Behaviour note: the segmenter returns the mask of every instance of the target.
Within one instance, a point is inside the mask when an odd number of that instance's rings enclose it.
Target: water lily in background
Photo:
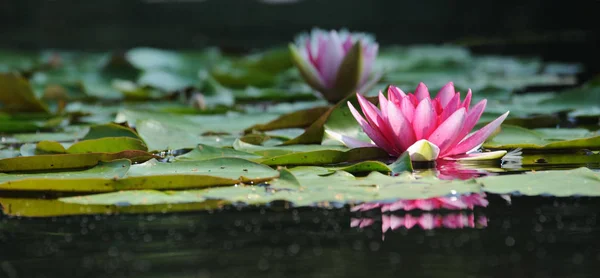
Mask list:
[[[321,93],[324,98],[330,102],[335,103],[343,99],[347,96],[357,91],[364,92],[379,79],[380,75],[372,73],[373,64],[378,52],[378,45],[371,36],[363,33],[352,33],[345,31],[338,32],[333,30],[329,32],[315,28],[309,35],[300,35],[295,45],[290,43],[290,49],[293,61],[303,77],[312,88]]]
[[[400,156],[403,152],[408,151],[412,161],[433,161],[440,158],[451,160],[469,160],[498,159],[505,155],[507,151],[485,152],[478,152],[484,141],[498,128],[508,115],[507,112],[474,133],[470,133],[477,123],[485,109],[487,103],[485,99],[471,107],[472,93],[469,89],[463,101],[459,92],[455,92],[453,83],[449,82],[440,90],[435,98],[431,98],[427,87],[423,83],[419,84],[414,93],[407,94],[397,87],[390,86],[388,90],[388,98],[379,92],[379,109],[362,95],[357,94],[359,104],[365,116],[364,118],[349,101],[349,108],[354,117],[372,142],[366,142],[327,130],[328,135],[350,147],[358,147],[377,146],[385,150],[392,156]]]

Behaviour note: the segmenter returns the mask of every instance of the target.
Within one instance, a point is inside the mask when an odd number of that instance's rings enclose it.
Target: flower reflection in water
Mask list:
[[[429,230],[443,228],[453,229],[472,228],[483,228],[487,227],[488,220],[486,216],[481,215],[476,217],[473,212],[462,212],[458,213],[443,214],[429,213],[425,213],[418,215],[413,215],[409,213],[402,215],[381,215],[382,234],[390,230],[395,230],[403,227],[407,229],[413,228],[417,226],[424,230]],[[374,218],[351,218],[351,227],[357,227],[362,228],[370,226],[377,222]]]
[[[438,197],[425,199],[405,200],[398,200],[393,202],[367,203],[355,206],[351,210],[355,212],[360,211],[367,211],[378,209],[382,212],[381,216],[381,227],[383,235],[389,230],[395,230],[400,228],[411,229],[415,227],[419,227],[424,230],[428,230],[444,228],[451,229],[474,228],[483,228],[487,227],[488,220],[486,216],[482,215],[475,216],[472,210],[476,207],[487,207],[489,203],[486,197],[485,193],[473,193],[467,195]],[[349,226],[362,228],[370,226],[378,222],[377,217],[352,218]],[[406,214],[388,213],[396,211],[406,211]],[[422,213],[417,212],[413,213],[407,212],[412,210],[427,211]],[[456,212],[446,212],[442,210],[453,210]]]
[[[487,207],[488,203],[485,193],[473,193],[466,195],[437,197],[425,199],[407,200],[400,200],[388,203],[366,203],[355,206],[350,211],[365,211],[380,208],[382,213],[383,212],[403,210],[408,211],[417,209],[427,211],[442,209],[455,210],[473,209],[477,206],[482,207]]]

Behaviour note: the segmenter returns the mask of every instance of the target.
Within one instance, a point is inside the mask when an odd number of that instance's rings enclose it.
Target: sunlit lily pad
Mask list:
[[[483,189],[487,192],[499,194],[516,193],[531,196],[537,195],[566,196],[600,196],[600,173],[586,168],[579,168],[571,170],[564,170],[531,172],[519,175],[505,175],[481,178],[477,180],[483,184]]]
[[[486,142],[482,147],[493,149],[509,149],[513,148],[534,149],[554,150],[559,149],[600,149],[600,135],[592,132],[586,132],[580,129],[570,130],[559,130],[543,129],[539,131],[534,130],[530,130],[515,126],[503,125],[501,132],[491,139]]]

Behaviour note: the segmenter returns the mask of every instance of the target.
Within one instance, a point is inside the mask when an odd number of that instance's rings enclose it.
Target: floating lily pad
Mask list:
[[[540,195],[549,195],[562,197],[567,196],[600,196],[600,173],[591,170],[587,168],[577,168],[577,169],[561,171],[541,171],[531,172],[519,175],[507,175],[487,177],[478,180],[483,184],[485,192],[500,194],[515,193],[531,196]]]
[[[76,215],[101,215],[147,213],[157,213],[204,210],[215,209],[223,206],[226,202],[212,200],[193,203],[168,203],[153,205],[124,205],[123,203],[115,202],[111,205],[105,204],[94,204],[96,195],[100,199],[99,203],[108,203],[107,198],[103,197],[104,193],[103,194],[87,195],[88,199],[81,197],[66,198],[50,200],[46,199],[16,198],[8,198],[0,197],[0,205],[2,205],[3,213],[7,215],[27,217],[46,217]],[[138,193],[139,200],[144,200],[143,193]],[[121,191],[124,195],[128,195],[127,191]],[[140,204],[144,201],[138,201]],[[135,202],[130,199],[130,202]]]
[[[202,144],[200,144],[195,148],[191,151],[183,155],[175,157],[175,161],[195,161],[204,160],[222,157],[228,157],[241,158],[250,160],[262,158],[261,157],[252,153],[244,152],[228,148],[220,148]]]
[[[15,74],[9,73],[0,73],[0,111],[13,112],[28,112],[49,113],[47,106],[40,101],[34,94],[28,81],[24,78]]]
[[[483,145],[484,148],[495,149],[509,149],[516,148],[546,150],[571,149],[600,149],[600,135],[596,133],[586,133],[580,129],[576,129],[571,132],[567,130],[555,130],[543,129],[539,131],[526,129],[516,126],[502,125],[501,132]]]
[[[134,150],[129,150],[115,153],[91,153],[69,154],[59,154],[45,155],[25,156],[0,159],[0,172],[44,171],[42,170],[50,171],[63,169],[79,169],[92,167],[96,165],[100,162],[107,162],[119,159],[127,158],[134,162],[143,162],[155,156],[144,151]]]

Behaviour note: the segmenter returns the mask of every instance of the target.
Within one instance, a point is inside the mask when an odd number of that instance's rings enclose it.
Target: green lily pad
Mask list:
[[[25,156],[2,159],[0,159],[0,172],[13,172],[53,170],[76,169],[87,168],[95,166],[100,162],[107,162],[119,159],[127,158],[134,162],[143,162],[155,156],[144,151],[134,150],[129,150],[115,153],[90,153],[68,154],[37,155],[33,156]]]
[[[108,137],[127,137],[137,139],[141,139],[137,133],[133,130],[131,128],[120,125],[113,123],[107,123],[109,124],[94,125],[90,126],[88,133],[81,139],[85,140],[98,139]]]
[[[110,162],[102,163],[90,169],[79,171],[44,173],[18,174],[8,174],[0,173],[0,190],[7,190],[46,191],[62,191],[85,192],[100,192],[111,191],[113,180],[121,178],[127,173],[131,164],[130,160],[123,159]],[[34,156],[29,158],[37,158],[42,156]]]
[[[221,148],[215,147],[208,145],[200,144],[195,148],[191,151],[183,155],[175,157],[175,161],[194,161],[205,160],[222,157],[228,157],[241,158],[251,160],[258,159],[262,157],[252,153],[244,152],[228,148]]]
[[[567,130],[561,130],[541,129],[540,131],[525,129],[520,127],[507,125],[502,125],[501,132],[491,139],[484,143],[483,147],[491,149],[505,149],[518,148],[544,150],[573,149],[600,149],[600,136],[596,133],[586,133],[580,129],[573,130],[570,132]]]
[[[541,195],[549,195],[561,197],[578,195],[581,196],[600,196],[600,173],[596,172],[584,167],[575,169],[562,171],[539,171],[516,175],[508,175],[485,177],[477,180],[484,185],[483,189],[487,192],[499,194],[517,193],[530,196]]]
[[[147,151],[148,147],[141,140],[129,137],[106,137],[104,138],[86,140],[80,141],[72,145],[67,149],[67,153],[73,154],[84,153],[114,153],[124,151],[132,150]]]
[[[0,197],[0,203],[2,206],[2,210],[5,215],[24,217],[47,217],[77,215],[101,215],[124,214],[157,213],[188,211],[194,211],[216,209],[224,205],[224,202],[211,200],[202,202],[190,203],[171,203],[152,205],[124,205],[118,202],[117,198],[113,205],[103,204],[94,204],[96,198],[100,199],[99,203],[105,202],[108,203],[102,194],[96,194],[79,197],[55,199],[10,198]],[[142,196],[143,192],[136,195],[141,200],[136,203],[143,203],[144,198],[149,199]],[[127,191],[121,191],[123,195],[128,195]]]
[[[147,189],[175,189],[196,188],[227,185],[231,185],[243,183],[257,183],[270,180],[279,176],[279,173],[267,166],[252,162],[244,159],[236,158],[216,158],[207,160],[195,161],[182,161],[170,163],[159,162],[155,160],[151,160],[142,164],[132,166],[124,179],[118,181],[116,189],[122,190]]]
[[[28,81],[24,78],[15,74],[9,73],[0,73],[0,111],[13,112],[20,112],[49,113],[47,106],[40,101],[34,94]]]
[[[309,126],[330,109],[329,107],[317,107],[299,111],[297,111],[284,115],[283,115],[272,121],[268,123],[255,125],[245,130],[246,134],[253,131],[268,131],[280,129],[295,128],[303,128]]]

